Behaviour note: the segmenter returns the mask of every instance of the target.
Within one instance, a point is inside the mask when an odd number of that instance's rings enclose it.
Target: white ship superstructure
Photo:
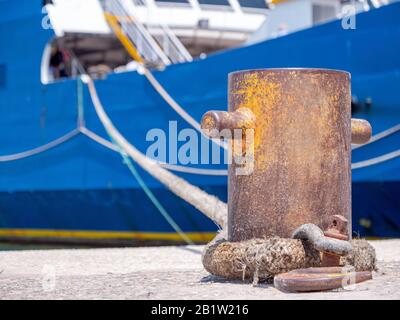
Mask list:
[[[205,57],[208,53],[223,49],[266,40],[311,27],[343,16],[343,5],[353,5],[356,11],[367,10],[372,6],[377,7],[390,1],[388,0],[212,0],[46,0],[45,10],[57,37],[57,43],[71,52],[82,67],[90,71],[104,73],[113,70],[125,70],[132,60],[141,61],[159,68],[174,63],[190,62],[194,57]],[[45,65],[46,67],[52,43],[46,50],[43,59],[42,81],[47,83]]]

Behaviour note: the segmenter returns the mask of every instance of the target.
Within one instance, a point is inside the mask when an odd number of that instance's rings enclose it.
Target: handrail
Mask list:
[[[156,23],[154,25],[161,35],[153,37],[145,27],[135,16],[135,6],[134,1],[106,0],[104,5],[106,18],[112,28],[120,40],[133,58],[142,63],[142,58],[149,63],[161,66],[173,63],[178,63],[189,62],[193,60],[190,54],[172,31],[166,24]],[[131,42],[135,46],[135,50],[130,49],[131,45],[127,42]],[[136,48],[141,58],[137,57]]]
[[[167,24],[151,21],[151,27],[155,26],[154,27],[161,32],[159,43],[162,48],[172,62],[175,63],[189,62],[193,60],[192,56],[190,54],[175,34]],[[125,3],[131,5],[126,6],[127,11],[134,16],[135,14],[135,9],[137,5],[146,5],[145,1],[125,0]]]
[[[106,0],[105,5],[106,13],[114,17],[114,19],[120,24],[120,30],[136,47],[143,58],[148,62],[156,64],[167,65],[171,62],[149,33],[140,22],[127,12],[125,8],[119,0]],[[134,55],[134,59],[138,61]],[[125,47],[127,46],[123,43]]]

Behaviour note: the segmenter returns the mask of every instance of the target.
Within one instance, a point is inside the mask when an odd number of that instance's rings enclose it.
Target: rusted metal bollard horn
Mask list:
[[[324,236],[334,238],[338,241],[351,241],[351,143],[366,143],[371,137],[371,126],[366,120],[351,119],[351,107],[350,74],[342,71],[319,69],[267,69],[235,72],[229,75],[229,111],[209,111],[203,116],[202,127],[206,134],[214,138],[221,136],[224,130],[233,131],[237,129],[253,129],[252,151],[253,169],[249,175],[236,175],[236,169],[242,165],[234,162],[229,166],[228,209],[228,241],[236,242],[256,238],[275,237],[290,238],[298,227],[305,224],[313,224],[325,232]],[[324,266],[337,266],[339,258],[325,253]],[[333,222],[341,224],[341,232],[331,226]],[[298,273],[290,273],[290,277],[299,279]],[[321,276],[313,271],[312,278]],[[311,278],[307,275],[303,280]]]

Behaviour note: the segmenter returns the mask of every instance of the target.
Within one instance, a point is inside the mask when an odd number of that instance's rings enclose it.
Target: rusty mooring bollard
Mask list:
[[[254,165],[253,173],[246,175],[235,175],[236,168],[242,165],[234,163],[229,167],[228,241],[238,241],[275,236],[289,238],[297,227],[303,224],[312,223],[324,230],[328,229],[335,215],[343,216],[347,221],[347,238],[351,241],[351,143],[363,143],[369,141],[371,134],[371,127],[367,121],[351,119],[351,107],[350,74],[346,72],[320,69],[266,69],[235,72],[229,75],[229,112],[219,111],[211,111],[205,114],[202,120],[202,129],[254,129],[253,153]]]

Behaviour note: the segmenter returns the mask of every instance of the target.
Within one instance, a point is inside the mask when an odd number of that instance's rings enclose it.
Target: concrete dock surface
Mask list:
[[[400,299],[400,240],[380,240],[370,242],[376,248],[379,270],[375,272],[373,280],[357,285],[349,290],[342,289],[329,292],[294,294],[282,293],[269,284],[260,284],[254,287],[248,282],[237,281],[231,282],[209,275],[202,267],[201,258],[202,246],[131,248],[111,249],[87,249],[8,251],[0,252],[0,299],[180,299],[203,299],[207,300],[220,299]]]

